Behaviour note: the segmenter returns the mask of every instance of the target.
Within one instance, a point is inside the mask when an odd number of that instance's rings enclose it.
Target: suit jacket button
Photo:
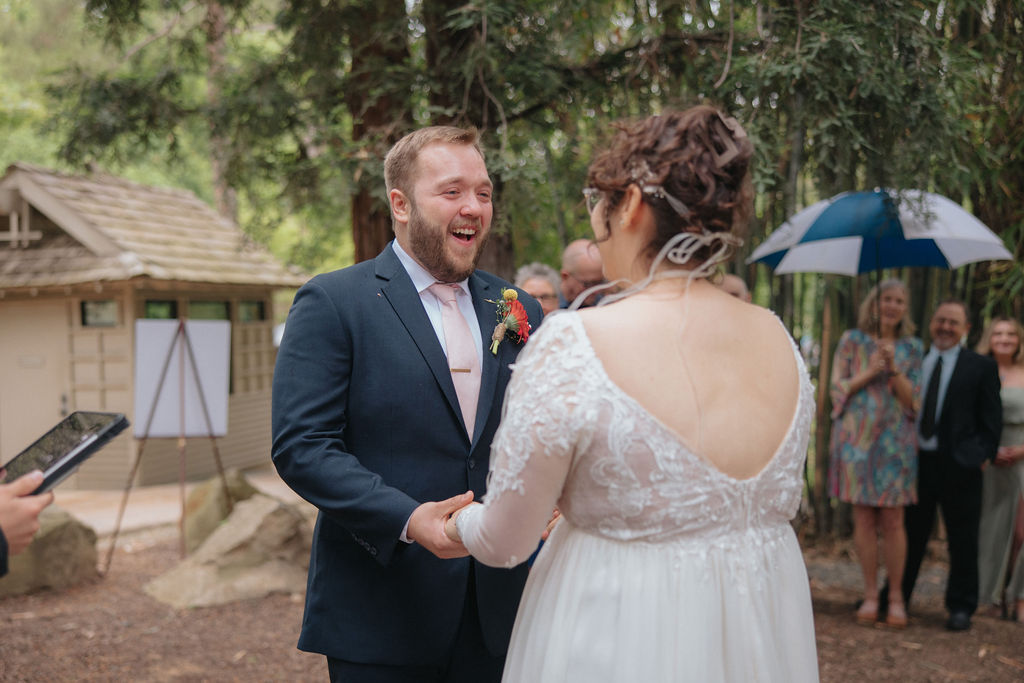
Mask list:
[[[474,469],[476,465],[476,459],[474,458],[469,458],[468,463],[469,470],[470,469]]]

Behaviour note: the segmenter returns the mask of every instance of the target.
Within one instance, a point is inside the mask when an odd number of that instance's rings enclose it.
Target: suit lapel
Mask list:
[[[478,401],[473,443],[474,448],[492,409],[499,366],[498,357],[502,355],[500,349],[497,357],[490,352],[490,341],[493,330],[497,323],[496,304],[491,302],[498,299],[500,292],[474,273],[469,279],[469,286],[480,329],[482,341],[481,383]]]
[[[958,387],[962,379],[964,374],[967,370],[965,358],[965,353],[966,349],[961,348],[957,355],[957,359],[946,388],[945,396],[941,410],[939,414],[936,418],[936,425],[942,425],[948,409],[953,402],[952,397],[958,394]]]
[[[451,375],[447,359],[423,306],[422,302],[408,274],[389,245],[375,260],[375,272],[378,278],[386,281],[380,290],[392,307],[415,343],[435,378],[446,399],[460,421],[462,413]]]

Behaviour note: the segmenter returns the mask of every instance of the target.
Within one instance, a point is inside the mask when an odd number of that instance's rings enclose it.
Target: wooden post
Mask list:
[[[816,408],[814,493],[816,505],[815,513],[815,530],[820,539],[826,531],[826,509],[828,504],[827,477],[829,462],[829,439],[831,424],[831,418],[827,410],[831,370],[832,320],[832,294],[829,290],[831,276],[824,276],[824,301],[822,317],[822,334],[820,350]]]

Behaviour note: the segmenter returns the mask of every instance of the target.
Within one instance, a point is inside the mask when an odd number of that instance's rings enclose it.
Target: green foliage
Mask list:
[[[48,96],[48,86],[54,83],[55,73],[72,64],[87,73],[102,72],[116,64],[116,57],[105,53],[100,42],[86,31],[82,4],[77,0],[8,0],[0,4],[0,137],[5,143],[0,149],[0,170],[15,162],[27,162],[70,171],[80,171],[81,167],[62,159],[60,153],[70,133],[62,106]],[[133,152],[124,163],[111,163],[107,169],[139,182],[157,185],[185,187],[209,199],[210,193],[209,172],[203,168],[202,158],[190,144],[179,145],[180,164],[169,161],[165,147],[158,146],[150,153]]]
[[[6,3],[19,18],[19,37],[29,23],[41,41],[52,24],[79,26],[76,39],[11,56],[13,43],[0,41],[0,69],[20,76],[0,81],[0,124],[14,147],[42,163],[54,163],[59,140],[62,164],[97,161],[120,173],[153,166],[210,196],[210,179],[221,176],[239,196],[239,219],[247,231],[288,260],[311,270],[346,259],[353,240],[349,198],[363,187],[383,202],[380,161],[393,138],[415,125],[446,121],[480,126],[499,193],[497,229],[509,235],[510,260],[556,262],[564,242],[588,234],[589,224],[579,199],[588,161],[611,132],[611,121],[705,101],[720,104],[741,118],[755,144],[757,213],[748,251],[794,209],[843,190],[884,185],[932,189],[969,202],[1012,246],[1024,241],[1024,222],[1013,201],[1022,182],[1021,11],[1011,0],[756,2],[634,2],[630,0],[414,0],[385,12],[374,0],[236,0],[219,2],[226,25],[221,64],[212,60],[207,4],[177,0],[88,0],[84,14],[74,0]],[[995,291],[1018,302],[1024,278],[1017,267],[989,269]],[[792,312],[797,327],[814,327],[801,307],[781,302],[793,288],[772,286],[772,305]],[[80,28],[86,20],[107,43],[104,49]],[[67,67],[57,81],[44,72],[43,64]],[[794,282],[797,293],[819,286],[813,278]],[[218,141],[224,143],[219,168],[212,163]]]

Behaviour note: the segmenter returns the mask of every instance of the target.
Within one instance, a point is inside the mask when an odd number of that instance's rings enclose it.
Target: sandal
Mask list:
[[[878,605],[877,600],[864,600],[856,612],[856,619],[859,624],[874,624],[878,618]]]
[[[885,622],[886,626],[896,629],[903,629],[907,627],[908,620],[904,604],[901,602],[899,603],[889,603]]]

